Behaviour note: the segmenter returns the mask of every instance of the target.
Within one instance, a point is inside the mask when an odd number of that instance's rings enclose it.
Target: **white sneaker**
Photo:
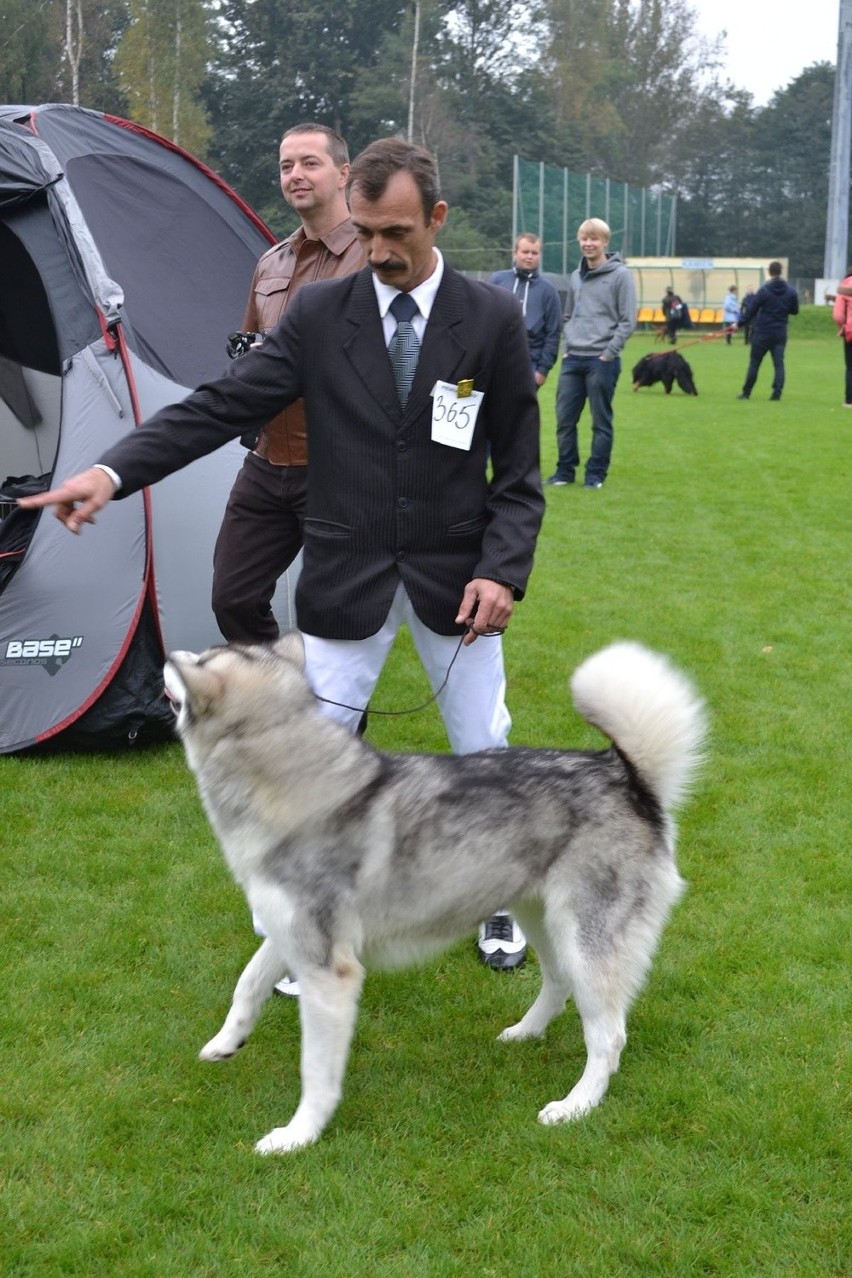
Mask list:
[[[275,984],[274,988],[274,992],[280,995],[291,997],[299,997],[299,989],[298,980],[288,975]]]
[[[526,939],[522,931],[510,914],[505,911],[499,911],[479,926],[478,951],[480,959],[493,970],[512,970],[521,967],[526,959]]]

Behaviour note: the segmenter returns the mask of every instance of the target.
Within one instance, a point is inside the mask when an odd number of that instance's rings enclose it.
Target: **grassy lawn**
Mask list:
[[[223,1067],[199,1063],[195,1053],[221,1023],[235,978],[255,946],[244,901],[228,876],[177,745],[114,756],[1,757],[3,998],[0,1002],[0,1275],[40,1278],[246,1278],[273,1273],[293,1278],[616,1278],[620,1275],[842,1276],[852,1272],[850,1204],[850,589],[852,412],[843,411],[842,349],[825,310],[792,320],[784,400],[771,404],[768,360],[750,403],[737,402],[748,357],[742,341],[683,343],[700,395],[630,390],[630,370],[652,338],[631,338],[617,399],[614,463],[604,490],[551,489],[533,580],[506,638],[515,743],[600,745],[569,706],[566,678],[582,657],[615,638],[632,637],[667,652],[696,679],[712,710],[712,741],[702,780],[681,818],[679,864],[691,887],[667,930],[648,986],[634,1008],[621,1067],[601,1108],[577,1125],[540,1128],[535,1112],[576,1082],[585,1054],[573,1008],[537,1043],[495,1044],[495,1033],[519,1016],[537,986],[534,962],[514,977],[487,973],[467,942],[423,969],[368,978],[342,1106],[317,1147],[265,1161],[252,1153],[254,1140],[290,1116],[298,1094],[298,1010],[291,1000],[274,1000],[242,1055]],[[438,715],[432,709],[406,719],[371,719],[370,739],[390,749],[446,749]],[[426,683],[406,641],[397,644],[374,704],[405,707],[423,699]],[[542,392],[544,475],[554,469],[553,376]]]

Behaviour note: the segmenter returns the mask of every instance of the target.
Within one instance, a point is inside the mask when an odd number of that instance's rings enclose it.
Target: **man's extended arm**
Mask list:
[[[295,326],[285,318],[288,328],[287,337],[275,343],[267,342],[240,359],[226,375],[202,386],[180,402],[165,407],[103,454],[94,468],[68,478],[57,488],[19,501],[27,509],[55,505],[55,513],[71,532],[79,532],[113,496],[126,496],[156,482],[253,428],[258,428],[301,394],[298,366],[298,339]],[[121,482],[120,492],[99,464],[114,470]]]

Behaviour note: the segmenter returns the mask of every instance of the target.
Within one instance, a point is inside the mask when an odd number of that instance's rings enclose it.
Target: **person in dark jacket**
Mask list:
[[[682,327],[686,327],[685,318],[686,308],[681,298],[676,294],[671,286],[667,286],[661,304],[665,325],[666,336],[671,345],[676,345],[677,339],[677,331]]]
[[[531,233],[520,233],[515,242],[512,269],[495,272],[489,279],[489,283],[513,292],[521,304],[527,335],[533,372],[537,388],[543,385],[557,358],[562,320],[559,296],[553,285],[539,274],[541,255],[541,239]]]
[[[764,357],[768,352],[773,357],[774,373],[771,400],[780,401],[785,381],[784,354],[787,340],[789,316],[799,313],[798,293],[782,277],[782,263],[773,260],[768,266],[769,280],[748,301],[741,322],[752,330],[751,354],[746,377],[739,400],[749,399]]]

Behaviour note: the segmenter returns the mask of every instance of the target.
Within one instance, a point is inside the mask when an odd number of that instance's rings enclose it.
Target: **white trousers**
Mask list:
[[[395,636],[404,624],[408,627],[434,693],[442,684],[459,645],[459,637],[438,635],[418,620],[404,589],[400,583],[385,623],[377,633],[363,640],[327,640],[304,634],[307,678],[316,695],[352,708],[320,702],[321,710],[354,732],[373,692]],[[453,753],[464,754],[487,748],[507,746],[511,721],[505,702],[506,687],[501,636],[481,636],[472,644],[461,648],[437,702]]]
[[[373,636],[355,641],[321,639],[304,633],[307,678],[316,695],[329,699],[319,703],[323,712],[354,732],[372,695],[391,646],[402,625],[407,625],[434,692],[441,686],[460,641],[456,636],[440,636],[426,627],[416,615],[401,583],[383,627]],[[473,644],[461,647],[438,703],[453,753],[464,754],[492,747],[506,747],[512,722],[504,700],[506,688],[501,636],[480,636]],[[258,918],[253,916],[254,931],[260,936],[266,935]]]

